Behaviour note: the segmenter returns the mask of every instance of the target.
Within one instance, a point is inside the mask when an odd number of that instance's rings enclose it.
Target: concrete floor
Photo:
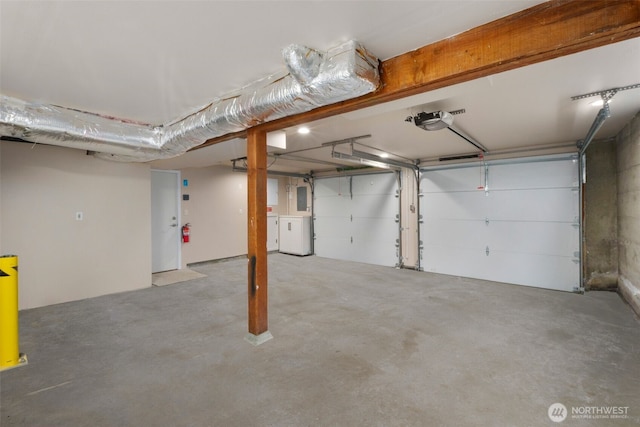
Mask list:
[[[276,338],[256,348],[244,341],[246,330],[246,259],[199,265],[193,268],[209,277],[177,284],[85,300],[21,312],[21,350],[29,356],[29,365],[1,373],[0,426],[441,426],[637,425],[640,421],[640,322],[616,293],[598,292],[581,295],[316,258],[272,254],[269,258],[270,288],[270,330]],[[556,401],[568,407],[607,406],[629,407],[627,419],[567,419],[561,424],[552,423],[546,411]]]

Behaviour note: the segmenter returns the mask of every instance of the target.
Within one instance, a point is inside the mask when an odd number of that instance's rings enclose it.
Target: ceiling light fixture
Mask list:
[[[297,132],[300,134],[308,134],[310,133],[310,129],[307,127],[303,126],[303,127],[298,128]]]

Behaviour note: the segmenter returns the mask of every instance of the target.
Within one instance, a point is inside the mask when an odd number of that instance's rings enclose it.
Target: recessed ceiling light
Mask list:
[[[604,105],[604,101],[603,99],[599,99],[599,100],[594,101],[589,104],[592,106],[597,107],[601,107]],[[608,102],[609,103],[611,103],[612,102],[611,98]]]
[[[306,134],[310,133],[310,129],[307,127],[303,127],[305,126],[298,128],[297,132],[300,134]]]
[[[379,157],[384,158],[388,158],[389,156],[389,154],[388,153],[384,153],[384,152],[380,154]]]

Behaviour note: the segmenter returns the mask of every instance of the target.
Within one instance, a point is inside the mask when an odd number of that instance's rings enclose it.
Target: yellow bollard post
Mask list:
[[[14,367],[22,363],[26,363],[26,357],[19,355],[18,312],[18,260],[17,256],[11,255],[0,256],[0,371]]]

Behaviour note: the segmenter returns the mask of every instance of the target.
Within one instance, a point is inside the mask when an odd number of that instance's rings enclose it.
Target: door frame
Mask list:
[[[175,203],[176,203],[177,219],[178,227],[181,228],[182,221],[181,218],[181,174],[180,170],[151,169],[151,173],[156,172],[170,173],[175,174],[176,180],[176,186],[177,192]],[[180,238],[176,243],[177,247],[177,263],[176,270],[182,269],[182,243]],[[152,259],[154,248],[152,242],[151,246],[152,252]],[[153,186],[153,179],[151,178],[150,182]],[[150,237],[153,239],[153,229]],[[151,211],[151,215],[153,215],[153,211]]]

